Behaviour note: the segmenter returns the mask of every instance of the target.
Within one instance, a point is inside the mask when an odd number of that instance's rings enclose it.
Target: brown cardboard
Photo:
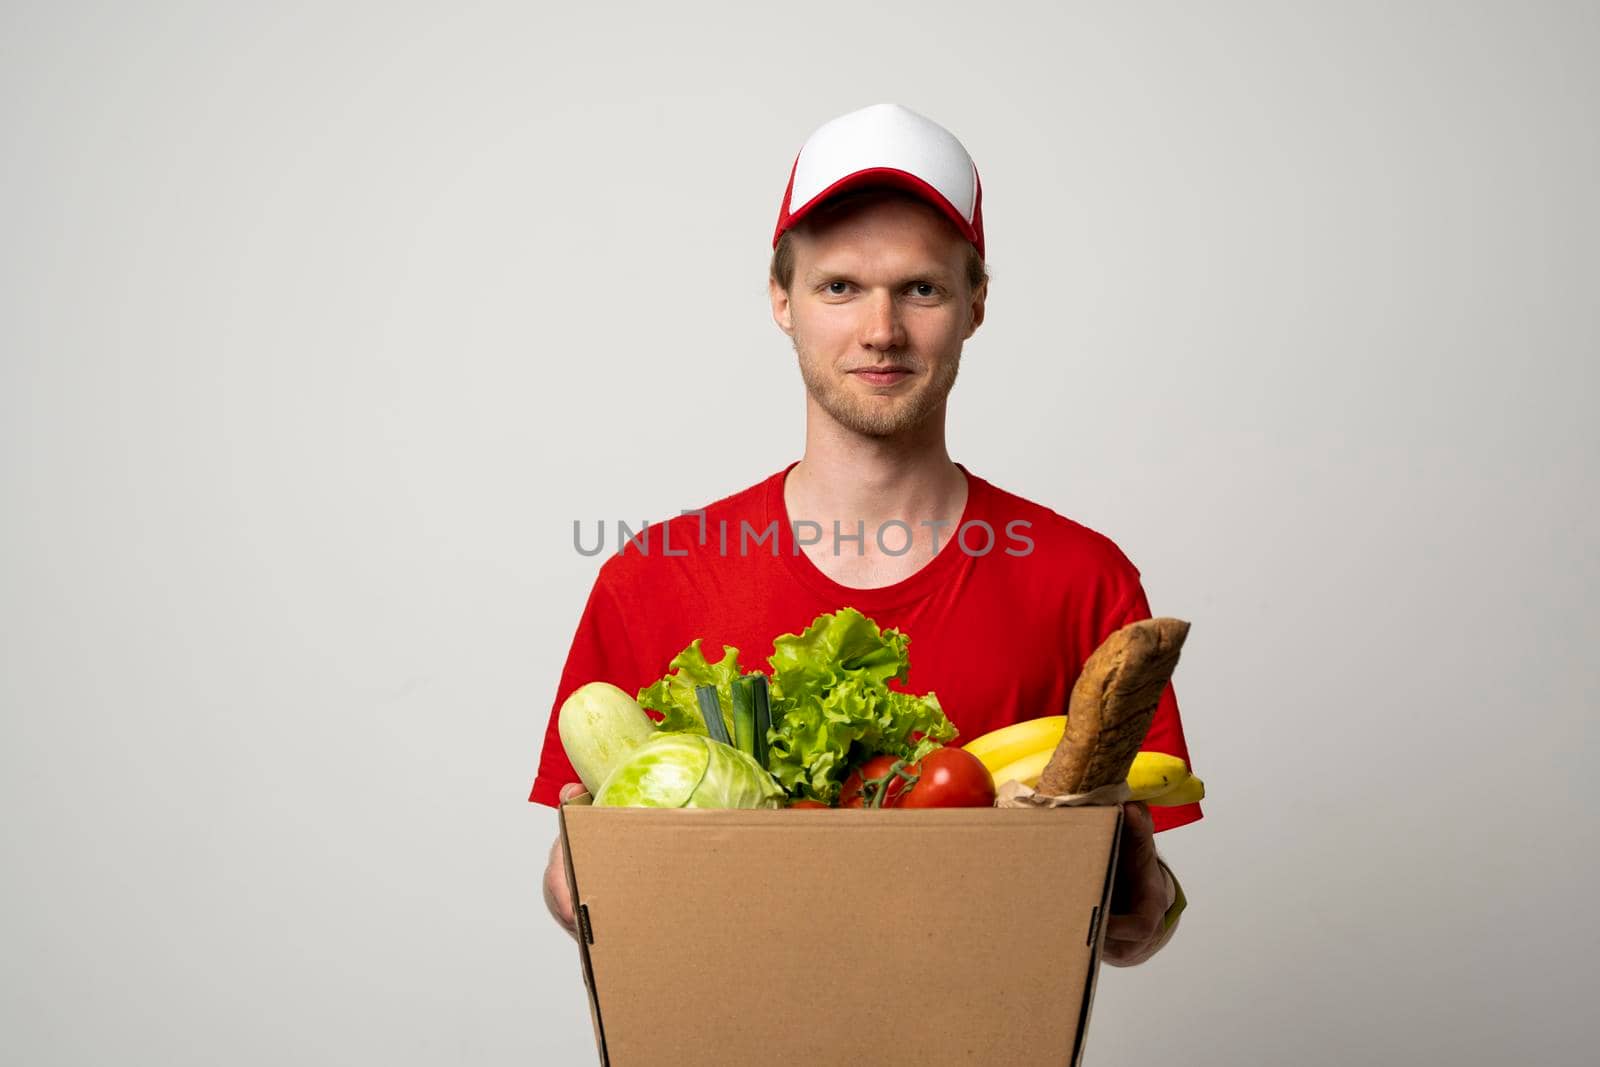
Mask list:
[[[598,808],[569,802],[559,812],[600,1059],[606,1067],[750,1064],[1078,1065],[1082,1057],[1122,819],[1121,806],[1045,809],[807,810],[727,810]]]

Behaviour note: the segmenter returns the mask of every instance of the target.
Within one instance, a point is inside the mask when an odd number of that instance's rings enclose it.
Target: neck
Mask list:
[[[922,520],[958,520],[966,503],[967,480],[948,455],[945,440],[945,407],[933,411],[923,424],[897,436],[885,438],[862,436],[841,426],[808,399],[805,452],[800,462],[789,472],[784,494],[792,517],[828,523],[837,518],[852,523],[859,518],[871,525],[898,518],[916,527]]]

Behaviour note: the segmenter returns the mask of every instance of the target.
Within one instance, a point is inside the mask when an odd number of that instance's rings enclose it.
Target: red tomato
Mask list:
[[[862,794],[864,781],[885,778],[899,758],[892,755],[882,754],[868,760],[846,778],[839,799],[839,807],[861,808],[865,805]],[[896,776],[888,781],[886,794],[880,806],[892,806],[906,785],[904,777]],[[906,774],[913,773],[907,764]]]
[[[978,758],[960,748],[941,747],[928,754],[919,764],[903,764],[900,774],[890,775],[898,759],[891,755],[879,755],[869,760],[847,778],[840,796],[839,807],[860,807],[872,803],[872,793],[878,786],[866,787],[865,783],[881,779],[885,793],[879,807],[915,808],[993,806],[997,792],[991,774]]]
[[[992,806],[996,798],[996,789],[992,776],[984,764],[974,755],[958,747],[941,747],[933,751],[911,769],[911,773],[918,775],[917,781],[892,801],[896,807],[909,808]]]
[[[787,807],[792,808],[827,808],[828,805],[813,799],[797,799],[789,802]]]

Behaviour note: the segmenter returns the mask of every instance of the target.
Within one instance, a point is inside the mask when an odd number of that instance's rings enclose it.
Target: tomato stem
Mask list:
[[[875,808],[882,808],[888,792],[889,783],[896,778],[903,779],[906,784],[900,795],[910,790],[920,779],[920,773],[909,773],[908,769],[914,765],[903,759],[897,759],[882,777],[862,780],[861,795],[865,798],[870,794],[870,802],[866,805]]]

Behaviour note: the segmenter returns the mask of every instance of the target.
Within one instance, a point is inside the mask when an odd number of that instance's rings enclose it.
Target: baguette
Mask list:
[[[1086,661],[1072,690],[1065,732],[1039,780],[1036,792],[1047,795],[1083,794],[1124,780],[1149,728],[1154,712],[1175,668],[1190,624],[1180,619],[1164,617],[1138,621],[1111,633]]]

